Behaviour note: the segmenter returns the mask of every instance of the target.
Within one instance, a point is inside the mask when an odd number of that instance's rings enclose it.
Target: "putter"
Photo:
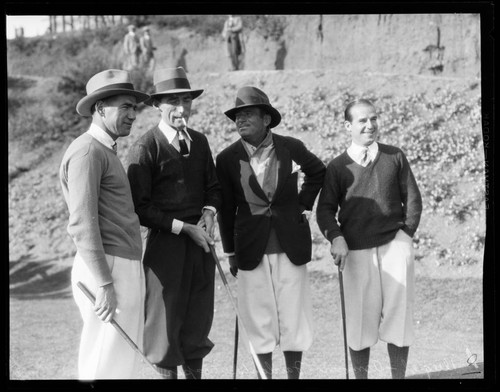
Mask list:
[[[146,363],[157,372],[159,371],[156,366],[148,360],[138,347],[120,326],[113,318],[110,322],[111,324],[126,341],[131,347],[135,351],[139,354],[145,363]],[[95,302],[95,297],[85,285],[81,282],[77,282],[77,285],[87,297],[93,305]]]
[[[342,272],[340,269],[340,263],[338,267],[339,281],[340,292],[341,302],[341,308],[343,328],[344,347],[345,359],[346,379],[349,379],[348,362],[348,353],[347,344],[346,331],[345,308],[344,294],[343,285],[343,277]]]
[[[237,366],[238,346],[239,335],[238,324],[238,316],[236,316],[235,321],[235,334],[234,347],[233,366],[233,379],[236,379],[237,370]]]
[[[230,289],[226,278],[221,266],[213,245],[210,245],[211,252],[222,280],[227,292],[232,306],[238,318],[241,319],[235,300],[232,294]],[[248,337],[244,324],[241,321],[241,332],[244,339],[248,342],[249,348],[250,353],[253,359],[258,372],[262,379],[267,379],[266,375],[258,357],[255,351],[251,342]]]

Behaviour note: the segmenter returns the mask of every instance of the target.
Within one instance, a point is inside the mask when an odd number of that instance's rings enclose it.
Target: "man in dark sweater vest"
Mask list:
[[[312,306],[309,287],[307,264],[311,259],[311,234],[308,220],[304,214],[305,210],[311,210],[321,187],[326,169],[320,159],[310,152],[300,140],[276,134],[270,131],[280,123],[281,115],[269,102],[267,95],[256,87],[246,86],[238,90],[235,107],[224,113],[234,122],[241,138],[217,155],[216,166],[218,176],[222,189],[222,205],[218,218],[224,251],[228,254],[232,274],[238,277],[238,305],[241,321],[244,325],[267,378],[272,378],[272,351],[279,345],[284,354],[288,379],[298,379],[301,369],[302,353],[309,348],[313,341],[312,318]],[[304,173],[304,180],[299,193],[298,186],[298,172],[296,166]]]
[[[347,340],[356,379],[367,379],[370,349],[379,339],[387,343],[392,378],[404,378],[405,374],[409,348],[414,339],[413,324],[414,284],[414,254],[412,238],[418,226],[422,210],[422,200],[417,184],[404,154],[399,148],[376,142],[378,131],[376,109],[370,101],[362,99],[349,103],[345,110],[345,128],[352,136],[352,144],[346,151],[329,163],[317,208],[317,221],[322,233],[331,243],[331,252],[335,263],[343,272],[346,313]]]
[[[177,379],[177,366],[182,365],[186,378],[201,378],[203,358],[211,351],[213,344],[208,337],[213,321],[215,264],[208,247],[213,244],[214,215],[220,207],[221,197],[212,155],[206,137],[201,133],[187,127],[193,99],[197,98],[204,90],[192,90],[184,70],[180,67],[155,70],[154,83],[155,92],[146,103],[155,106],[161,113],[160,123],[140,137],[130,150],[128,173],[134,204],[142,226],[147,228],[146,242],[143,260],[146,277],[146,311],[144,347],[148,359],[157,366],[163,379]]]

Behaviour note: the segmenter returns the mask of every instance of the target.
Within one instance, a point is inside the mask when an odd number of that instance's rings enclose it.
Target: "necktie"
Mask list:
[[[370,159],[368,155],[368,148],[364,147],[362,152],[361,155],[361,165],[363,166],[367,166],[370,161]]]
[[[187,145],[187,144],[184,138],[181,138],[180,132],[178,130],[177,135],[179,143],[180,151],[181,155],[185,156],[189,155],[189,151]]]
[[[114,144],[112,146],[113,151],[116,152],[117,152],[117,144],[115,141]]]

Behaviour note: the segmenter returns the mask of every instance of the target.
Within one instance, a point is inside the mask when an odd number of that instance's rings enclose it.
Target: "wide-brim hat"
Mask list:
[[[271,117],[271,122],[269,127],[272,128],[278,125],[281,120],[281,116],[278,110],[271,105],[268,96],[263,91],[255,87],[249,86],[245,86],[238,90],[235,102],[235,107],[223,113],[233,121],[235,121],[236,112],[243,108],[256,106],[264,109]]]
[[[86,86],[87,95],[78,102],[76,106],[76,109],[79,114],[86,117],[92,116],[91,109],[92,107],[98,100],[110,97],[116,95],[130,95],[136,97],[137,103],[142,102],[149,98],[148,94],[135,90],[128,71],[114,69],[110,69],[101,72],[93,76],[88,82]]]
[[[183,67],[177,67],[175,68],[164,68],[155,70],[153,77],[154,92],[150,94],[151,98],[145,102],[148,105],[152,105],[153,98],[164,95],[190,92],[193,99],[197,98],[203,93],[204,89],[192,89]]]

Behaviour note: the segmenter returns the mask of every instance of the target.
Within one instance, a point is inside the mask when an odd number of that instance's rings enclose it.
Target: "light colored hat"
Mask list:
[[[183,93],[187,92],[191,93],[192,98],[195,99],[203,93],[204,89],[192,89],[186,75],[186,73],[182,66],[175,68],[164,68],[155,70],[153,78],[154,88],[154,93],[150,94],[152,98],[170,94]],[[145,103],[152,106],[152,99],[151,99],[145,102]]]
[[[92,116],[91,109],[96,101],[112,96],[124,94],[136,97],[138,103],[144,101],[149,98],[149,95],[135,90],[131,80],[129,72],[123,70],[113,69],[109,69],[99,73],[90,78],[86,86],[87,95],[78,102],[76,108],[78,114],[87,117]]]
[[[276,126],[281,122],[281,116],[277,109],[274,108],[270,103],[268,96],[261,90],[255,87],[249,86],[244,86],[238,90],[235,102],[235,107],[226,111],[225,115],[233,121],[235,121],[236,112],[246,107],[253,107],[255,106],[263,108],[271,117],[270,129]]]

